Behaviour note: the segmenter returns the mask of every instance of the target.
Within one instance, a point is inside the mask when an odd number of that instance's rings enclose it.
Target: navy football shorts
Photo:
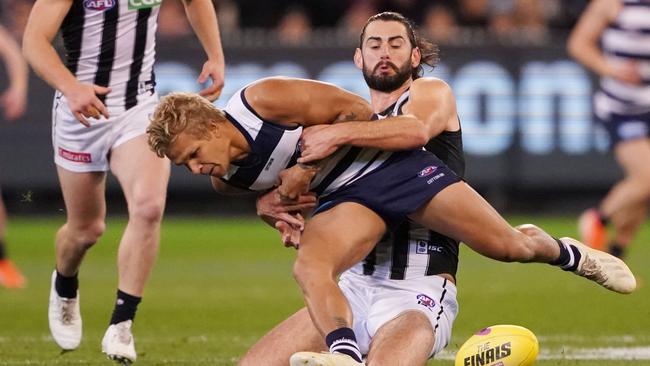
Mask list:
[[[641,138],[650,138],[650,113],[637,114],[633,115],[626,115],[614,113],[611,113],[607,119],[599,118],[597,119],[605,128],[608,132],[611,140],[611,146],[614,146],[620,142],[628,141]]]
[[[383,219],[390,230],[394,228],[411,214],[427,203],[438,193],[450,185],[462,180],[433,154],[423,150],[394,152],[382,166],[354,182],[335,191],[325,196],[319,197],[319,205],[313,213],[314,216],[344,202],[353,202],[363,205],[378,214]]]

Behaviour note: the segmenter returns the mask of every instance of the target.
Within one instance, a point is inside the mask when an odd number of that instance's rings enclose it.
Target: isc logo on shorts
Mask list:
[[[84,0],[83,3],[84,8],[88,10],[103,11],[111,9],[116,5],[116,0]]]
[[[128,0],[128,9],[131,10],[150,8],[158,6],[162,3],[162,0]]]

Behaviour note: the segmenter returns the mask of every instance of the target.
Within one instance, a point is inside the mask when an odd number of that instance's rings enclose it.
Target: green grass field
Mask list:
[[[138,313],[135,331],[139,359],[136,365],[235,365],[238,357],[263,333],[302,305],[300,293],[291,276],[291,267],[294,251],[283,247],[272,230],[254,219],[171,218],[164,221],[161,253]],[[537,365],[574,365],[587,366],[650,365],[650,265],[650,228],[647,224],[630,252],[628,263],[636,275],[640,286],[634,294],[625,296],[611,293],[585,280],[546,265],[497,263],[479,256],[463,247],[458,278],[460,313],[455,323],[453,339],[447,351],[428,365],[453,365],[454,351],[475,331],[485,326],[506,323],[518,324],[533,330],[539,338],[542,353]],[[81,301],[84,324],[84,337],[79,350],[62,354],[49,336],[46,313],[51,272],[53,268],[53,234],[63,219],[12,218],[8,238],[10,253],[29,278],[29,286],[23,290],[0,290],[0,365],[111,365],[100,352],[100,341],[109,320],[116,286],[115,255],[124,220],[109,221],[107,232],[98,245],[89,252],[80,274]],[[513,225],[531,221],[557,235],[576,235],[574,218],[516,218],[511,219]],[[633,356],[644,360],[623,360]]]

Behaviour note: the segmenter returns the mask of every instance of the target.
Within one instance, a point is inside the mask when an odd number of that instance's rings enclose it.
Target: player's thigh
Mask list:
[[[321,265],[333,269],[338,274],[362,260],[382,237],[386,230],[386,226],[382,218],[373,211],[363,205],[352,202],[345,202],[317,215],[307,222],[302,236],[298,253],[297,263],[304,261],[310,261],[309,265]]]
[[[114,148],[111,154],[111,169],[117,178],[121,185],[129,205],[140,204],[153,201],[163,206],[167,188],[170,172],[170,164],[168,159],[159,157],[149,149],[146,135],[139,135]]]
[[[617,144],[615,148],[615,154],[618,161],[625,171],[627,176],[637,177],[650,183],[650,138],[641,138],[627,141],[623,141]]]
[[[429,358],[435,342],[435,334],[432,326],[428,318],[421,311],[413,310],[405,312],[383,325],[375,334],[371,343],[367,361],[368,366],[389,366],[393,365],[412,366],[424,366]]]
[[[106,174],[103,172],[73,172],[57,165],[57,172],[66,208],[67,222],[73,225],[83,226],[99,220],[104,220],[106,212],[105,193],[105,188]]]
[[[479,253],[492,258],[503,259],[504,251],[511,250],[510,246],[518,242],[522,234],[510,226],[496,210],[472,188],[464,182],[458,182],[444,189],[435,196],[425,205],[409,216],[415,221],[433,230],[463,242]]]
[[[311,351],[315,352],[326,351],[327,347],[324,342],[323,338],[313,324],[306,308],[303,308],[284,321],[280,323],[253,345],[239,362],[239,366],[257,366],[261,365],[270,366],[288,366],[290,356],[294,353],[302,351]]]

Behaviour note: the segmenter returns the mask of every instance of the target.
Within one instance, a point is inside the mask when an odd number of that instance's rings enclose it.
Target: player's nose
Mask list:
[[[187,169],[188,168],[192,174],[201,174],[201,171],[202,165],[197,163],[192,162],[188,162],[186,165]]]

